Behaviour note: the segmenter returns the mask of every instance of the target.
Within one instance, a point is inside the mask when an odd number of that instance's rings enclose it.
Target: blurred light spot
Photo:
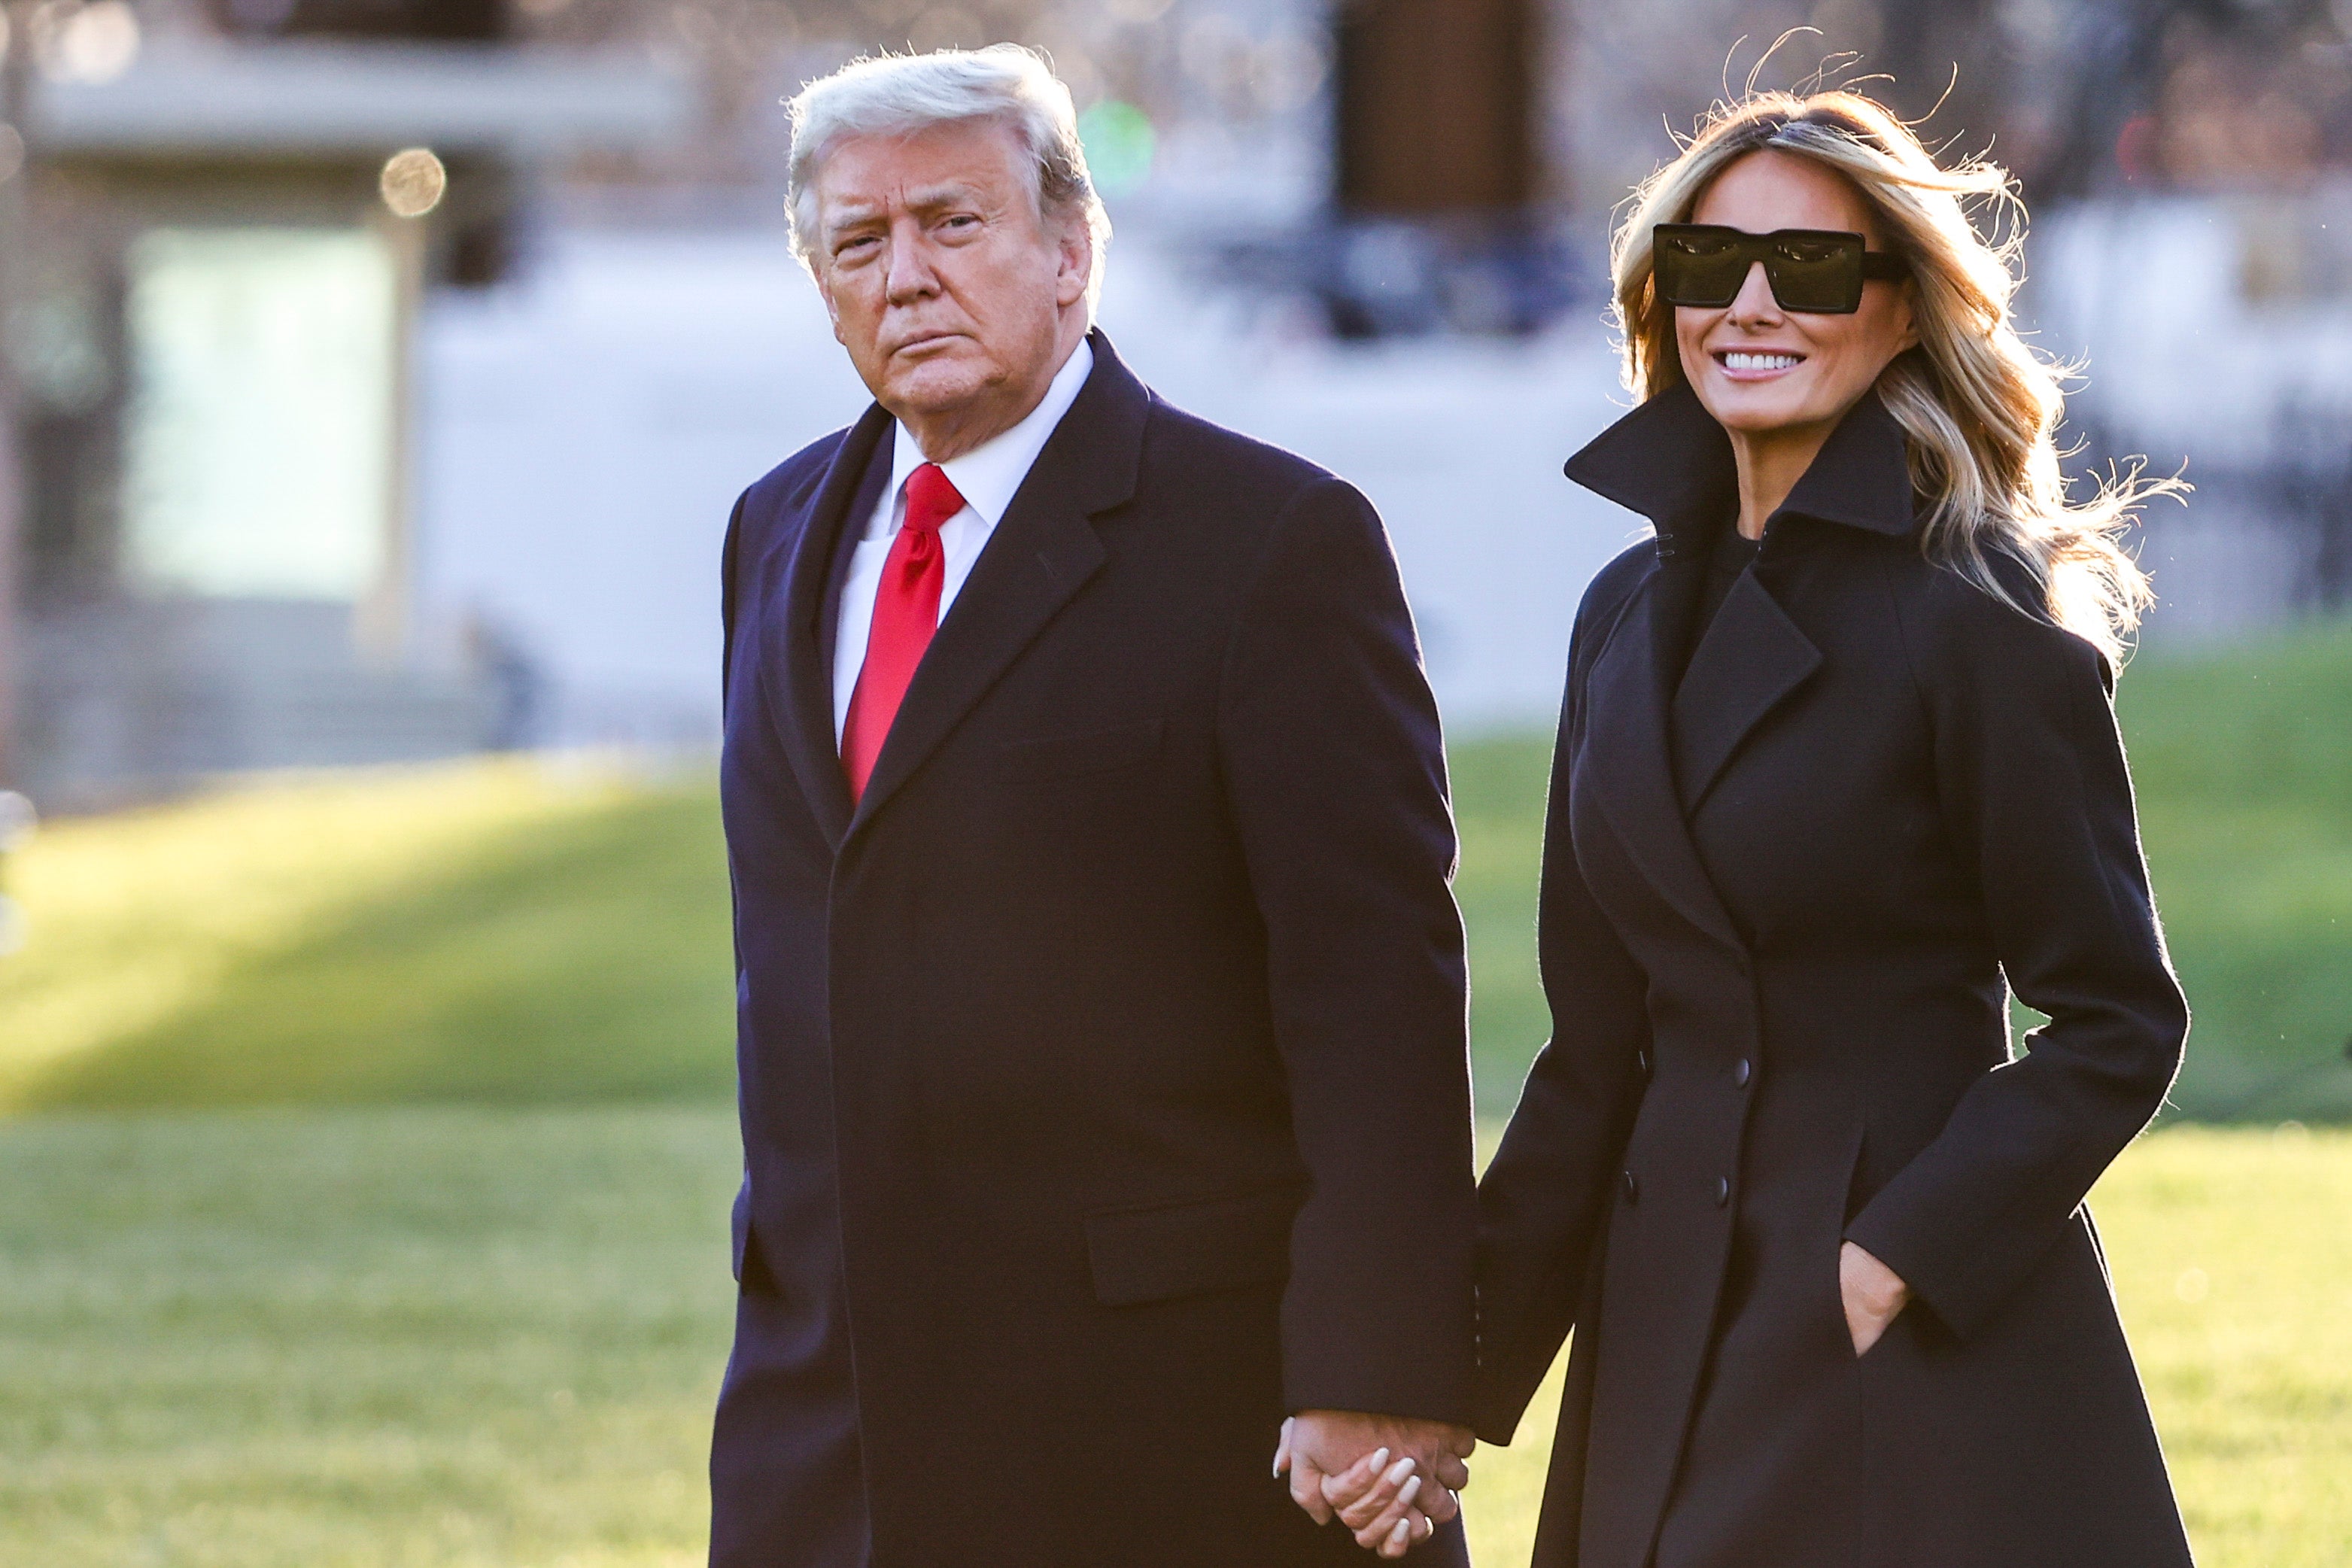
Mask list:
[[[96,84],[114,80],[128,71],[139,55],[142,38],[138,19],[126,0],[96,0],[78,7],[44,6],[51,20],[49,27],[35,29],[37,41],[45,30],[47,47],[41,50],[44,73],[56,80]]]
[[[440,202],[446,189],[446,172],[440,159],[428,149],[413,148],[397,153],[383,165],[379,183],[381,195],[387,207],[399,217],[416,218],[430,213]]]
[[[5,6],[0,6],[0,62],[5,62],[12,37],[12,27],[10,16]]]
[[[1147,25],[1159,21],[1171,8],[1173,0],[1104,0],[1103,10],[1116,21],[1134,25]]]
[[[2175,1293],[2181,1301],[2193,1304],[2203,1301],[2208,1295],[2210,1283],[2206,1274],[2201,1268],[2192,1268],[2182,1272],[2176,1280]]]
[[[24,164],[26,150],[24,140],[14,125],[0,121],[0,183],[4,183],[19,172]]]
[[[1094,105],[1079,117],[1079,131],[1092,177],[1097,190],[1106,195],[1116,195],[1137,188],[1149,175],[1156,146],[1156,132],[1149,118],[1136,105],[1117,100],[1107,100]]]
[[[2274,1142],[2296,1146],[2307,1145],[2311,1140],[2311,1133],[2307,1125],[2299,1120],[2290,1119],[2277,1124],[2273,1130]]]
[[[11,956],[23,950],[27,939],[27,923],[17,902],[5,894],[0,894],[0,958]]]

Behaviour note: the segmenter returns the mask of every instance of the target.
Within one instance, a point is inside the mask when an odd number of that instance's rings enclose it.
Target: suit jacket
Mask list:
[[[1159,402],[1095,335],[1096,366],[942,622],[855,808],[841,778],[821,625],[835,553],[889,418],[880,408],[791,458],[744,493],[730,526],[724,805],[737,903],[740,1098],[747,1171],[736,1236],[746,1300],[714,1454],[718,1561],[809,1563],[773,1500],[824,1468],[810,1433],[850,1443],[864,1504],[877,1566],[1352,1563],[1353,1543],[1305,1520],[1267,1469],[1282,1416],[1315,1405],[1467,1420],[1475,1223],[1462,930],[1447,883],[1455,853],[1436,716],[1384,531],[1366,500],[1324,471]]]
[[[2012,607],[1923,555],[1903,431],[1874,395],[1846,417],[1769,525],[1760,552],[1684,661],[1712,542],[1737,508],[1729,443],[1686,388],[1648,402],[1570,462],[1571,478],[1653,518],[1658,531],[1601,573],[1578,614],[1547,829],[1539,944],[1554,1029],[1483,1186],[1481,1434],[1505,1441],[1571,1322],[1576,1341],[1536,1558],[1546,1568],[1705,1568],[1837,1562],[1870,1568],[2158,1568],[2189,1562],[2177,1511],[2083,1198],[2158,1108],[2177,1069],[2188,1020],[2155,921],[2102,654],[2039,615]],[[1839,1249],[1851,1238],[1894,1268],[1916,1297],[1866,1358],[1853,1357],[1840,1306]],[[2050,1017],[2011,1060],[2007,987]]]

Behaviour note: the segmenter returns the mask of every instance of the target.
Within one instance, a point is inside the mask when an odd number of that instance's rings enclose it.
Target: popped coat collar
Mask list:
[[[1706,541],[1736,502],[1736,466],[1729,439],[1686,384],[1652,398],[1616,422],[1566,463],[1567,478],[1650,519],[1656,527],[1661,560],[1688,552]],[[1798,515],[1900,538],[1915,528],[1915,500],[1903,430],[1874,390],[1863,397],[1832,431],[1806,472],[1773,516]]]
[[[1757,726],[1818,671],[1823,657],[1769,590],[1763,563],[1738,580],[1685,669],[1700,587],[1715,536],[1727,525],[1737,503],[1736,468],[1729,439],[1686,385],[1652,398],[1602,433],[1564,466],[1570,479],[1651,519],[1657,530],[1657,563],[1637,587],[1591,667],[1585,746],[1579,764],[1588,767],[1597,803],[1643,870],[1652,891],[1686,921],[1736,952],[1746,946],[1697,858],[1687,819]],[[1864,396],[1839,424],[1773,519],[1802,517],[1892,537],[1906,535],[1916,524],[1903,430],[1874,393]],[[1766,562],[1786,547],[1767,546]]]
[[[1019,489],[915,673],[861,800],[853,806],[842,779],[819,629],[835,549],[851,518],[856,490],[893,421],[877,405],[869,408],[837,447],[783,564],[784,627],[763,651],[783,711],[777,715],[784,746],[824,833],[836,850],[887,802],[1053,616],[1108,557],[1091,520],[1126,502],[1134,493],[1151,396],[1097,328],[1088,333],[1094,368]]]

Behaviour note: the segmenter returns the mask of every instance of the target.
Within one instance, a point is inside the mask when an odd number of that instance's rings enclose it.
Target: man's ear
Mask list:
[[[1082,215],[1073,215],[1063,224],[1057,251],[1056,301],[1064,310],[1082,300],[1086,296],[1097,261],[1091,228]]]

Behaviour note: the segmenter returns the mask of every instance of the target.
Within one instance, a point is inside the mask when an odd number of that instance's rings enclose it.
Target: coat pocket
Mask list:
[[[1278,1186],[1195,1201],[1092,1214],[1085,1221],[1092,1277],[1097,1300],[1107,1306],[1125,1306],[1285,1280],[1288,1276],[1290,1229],[1305,1192],[1287,1182]]]
[[[1851,1150],[1837,1164],[1842,1195],[1841,1215],[1831,1260],[1831,1276],[1840,1344],[1848,1359],[1860,1363],[1874,1355],[1895,1326],[1891,1321],[1870,1350],[1857,1353],[1853,1349],[1852,1330],[1845,1314],[1843,1273],[1844,1228],[1866,1204],[1867,1195],[1864,1191],[1867,1128],[1858,1128],[1851,1136]]]
[[[1143,763],[1159,752],[1164,723],[1157,719],[1144,722],[1011,742],[997,747],[985,770],[992,778],[1030,780],[1107,773]]]

